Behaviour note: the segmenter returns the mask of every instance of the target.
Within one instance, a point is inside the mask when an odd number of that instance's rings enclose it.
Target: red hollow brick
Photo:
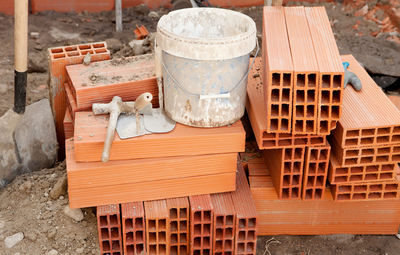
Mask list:
[[[120,209],[118,203],[117,205],[113,205],[97,206],[97,216],[98,230],[100,249],[100,254],[122,255],[123,251],[122,242],[121,232],[121,228]]]
[[[129,203],[121,204],[121,210],[123,238],[124,254],[126,255],[145,254],[146,250],[145,225],[145,215],[144,211],[143,202],[135,202]]]

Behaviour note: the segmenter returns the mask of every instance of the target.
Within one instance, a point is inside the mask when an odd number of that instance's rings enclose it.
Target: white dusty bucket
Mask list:
[[[229,10],[214,8],[193,8],[174,11],[162,17],[158,23],[156,42],[162,56],[157,57],[161,59],[164,90],[164,105],[167,115],[176,121],[187,125],[199,127],[217,127],[232,124],[243,116],[245,108],[247,78],[249,67],[249,57],[256,44],[256,25],[251,18],[241,13]]]

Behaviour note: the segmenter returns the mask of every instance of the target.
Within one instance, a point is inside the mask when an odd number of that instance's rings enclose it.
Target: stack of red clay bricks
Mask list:
[[[149,201],[100,206],[97,207],[98,230],[101,254],[110,254],[114,255],[121,254],[129,255],[136,254],[169,254],[173,255],[198,254],[232,254],[245,255],[256,254],[256,245],[257,235],[256,230],[257,214],[245,173],[240,163],[236,183],[237,187],[234,192],[192,196]]]
[[[229,126],[217,128],[196,128],[178,124],[172,132],[161,134],[152,134],[122,140],[116,132],[112,145],[109,162],[100,162],[108,123],[108,115],[95,116],[91,111],[92,103],[109,103],[115,95],[120,95],[124,101],[134,101],[141,93],[148,92],[154,94],[153,107],[158,108],[158,89],[155,76],[154,55],[144,55],[121,59],[106,60],[85,65],[79,64],[65,66],[65,78],[59,80],[65,81],[63,88],[65,91],[68,111],[64,118],[66,135],[70,136],[73,129],[73,138],[66,140],[66,155],[70,206],[75,208],[186,196],[234,191],[236,174],[237,153],[243,151],[245,146],[245,132],[240,121]],[[83,48],[83,46],[65,47],[66,53],[58,53],[64,55],[79,54],[69,50]],[[86,50],[94,54],[96,50],[90,44]],[[68,118],[72,121],[73,125],[68,125]]]
[[[392,199],[398,198],[399,188],[397,177],[397,161],[399,161],[400,147],[396,145],[400,122],[400,113],[356,61],[351,56],[340,57],[325,9],[321,7],[308,8],[300,7],[264,7],[263,24],[263,54],[262,59],[257,58],[249,76],[247,112],[261,153],[258,158],[251,155],[244,155],[245,167],[248,171],[250,185],[259,215],[258,229],[260,234],[270,235],[281,234],[328,234],[339,233],[362,234],[392,234],[397,232],[400,222],[397,216],[400,212],[400,204]],[[344,72],[342,61],[350,61],[350,69],[360,77],[364,88],[360,93],[350,87],[344,90]],[[330,169],[329,179],[332,186],[326,190],[329,165]],[[369,200],[360,202],[343,203],[342,200]],[[383,208],[379,211],[370,210],[377,207]]]
[[[396,106],[391,102],[357,61],[351,56],[344,56],[342,60],[350,63],[349,69],[356,74],[362,82],[362,89],[359,93],[351,89],[346,89],[343,100],[343,114],[336,129],[332,133],[330,140],[332,147],[332,154],[330,164],[329,180],[332,185],[332,190],[335,200],[369,200],[398,199],[399,195],[398,164],[400,160],[400,113]]]

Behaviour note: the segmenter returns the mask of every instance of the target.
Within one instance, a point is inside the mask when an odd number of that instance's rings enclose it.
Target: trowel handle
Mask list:
[[[106,139],[105,140],[102,154],[102,158],[101,158],[103,162],[107,162],[109,159],[110,152],[113,140],[114,140],[115,132],[116,127],[118,118],[120,114],[120,112],[118,111],[112,111],[110,115],[107,131]]]

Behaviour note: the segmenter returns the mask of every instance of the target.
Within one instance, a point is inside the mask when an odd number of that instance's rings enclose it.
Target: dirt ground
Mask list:
[[[95,210],[90,208],[84,210],[84,220],[78,223],[64,214],[63,209],[68,203],[67,193],[55,201],[49,197],[49,191],[65,171],[65,163],[59,163],[56,167],[20,176],[0,192],[0,254],[45,254],[54,248],[60,254],[99,254],[96,225]],[[29,32],[39,32],[38,38],[29,38],[29,68],[27,98],[28,104],[48,96],[47,83],[48,75],[47,48],[52,47],[85,42],[103,41],[107,39],[114,56],[126,56],[132,54],[127,42],[133,39],[133,30],[136,24],[144,24],[151,33],[155,31],[158,18],[149,16],[149,10],[143,6],[124,10],[124,31],[120,33],[115,32],[114,12],[67,14],[48,12],[29,16]],[[394,84],[400,76],[400,45],[387,40],[387,35],[376,37],[370,36],[371,32],[380,30],[377,24],[352,15],[355,10],[348,10],[339,3],[325,4],[342,54],[353,54],[383,85]],[[280,236],[259,238],[257,254],[391,254],[400,254],[400,241],[394,236],[368,236],[334,235],[332,236]],[[0,56],[0,116],[13,105],[13,17],[0,14]],[[236,9],[254,18],[257,24],[259,40],[261,39],[262,11],[260,7]],[[4,238],[22,231],[25,237],[20,243],[10,249],[5,248]],[[159,17],[168,11],[161,9],[156,11]],[[357,30],[352,26],[358,24]]]

